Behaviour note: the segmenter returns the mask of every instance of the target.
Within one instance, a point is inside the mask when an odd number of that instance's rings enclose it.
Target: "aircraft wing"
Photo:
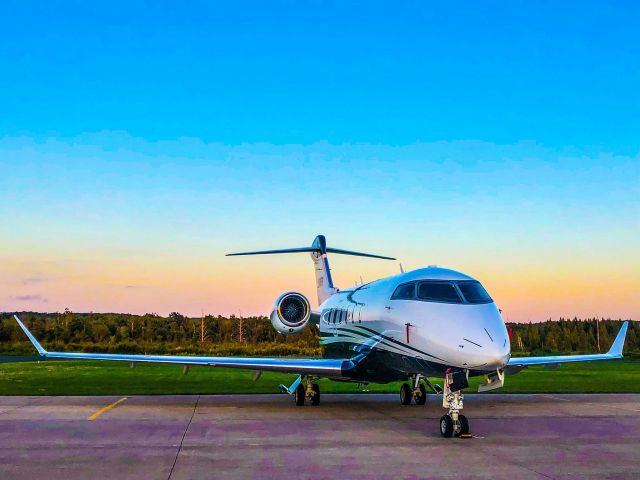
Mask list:
[[[611,347],[607,353],[601,354],[572,355],[564,356],[525,357],[519,358],[511,358],[506,368],[513,367],[523,367],[533,365],[557,364],[571,362],[577,362],[618,359],[623,357],[622,352],[628,327],[628,321],[624,321]]]
[[[336,378],[343,377],[343,371],[350,369],[354,366],[349,360],[335,359],[315,359],[235,357],[166,356],[118,354],[57,352],[50,352],[44,349],[32,334],[16,315],[14,315],[15,320],[27,336],[38,352],[41,359],[96,360],[108,360],[113,361],[158,363],[188,365],[201,365],[206,366],[244,369],[258,371],[269,371]]]

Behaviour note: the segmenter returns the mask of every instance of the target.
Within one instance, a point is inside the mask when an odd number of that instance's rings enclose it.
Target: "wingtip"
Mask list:
[[[13,316],[16,321],[25,334],[29,339],[38,352],[42,356],[46,356],[47,352],[40,344],[37,340],[23,323],[15,313]]]
[[[626,338],[628,327],[629,321],[624,321],[620,329],[609,350],[608,354],[612,356],[619,357],[623,357],[623,351],[624,345]]]

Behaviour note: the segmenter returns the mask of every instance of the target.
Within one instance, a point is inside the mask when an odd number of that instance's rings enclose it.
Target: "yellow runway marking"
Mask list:
[[[127,400],[127,397],[124,397],[102,408],[87,418],[90,422],[91,421],[95,420],[101,415],[106,412],[115,407],[126,400]]]

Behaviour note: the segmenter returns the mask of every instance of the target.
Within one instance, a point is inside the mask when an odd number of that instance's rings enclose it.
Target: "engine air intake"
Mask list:
[[[307,314],[308,307],[303,298],[297,295],[288,295],[280,302],[280,313],[283,323],[290,326],[297,326],[304,321]]]
[[[305,326],[310,318],[311,310],[309,301],[304,295],[294,292],[288,292],[281,295],[276,301],[270,318],[275,329],[282,333],[286,334],[299,333]]]

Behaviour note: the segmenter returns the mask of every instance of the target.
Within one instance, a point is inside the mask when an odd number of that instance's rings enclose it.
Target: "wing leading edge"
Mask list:
[[[622,352],[628,327],[628,321],[624,321],[611,347],[607,353],[601,354],[572,355],[564,356],[527,357],[517,358],[511,358],[507,367],[521,367],[535,365],[555,364],[573,362],[592,361],[618,359],[623,357]]]
[[[269,371],[336,378],[344,377],[343,372],[353,367],[352,361],[339,359],[314,359],[235,357],[166,356],[117,354],[57,352],[49,352],[43,348],[37,340],[16,315],[14,315],[15,320],[34,346],[42,359],[93,360],[158,363],[186,365],[200,365],[214,367],[234,368],[261,371]]]

